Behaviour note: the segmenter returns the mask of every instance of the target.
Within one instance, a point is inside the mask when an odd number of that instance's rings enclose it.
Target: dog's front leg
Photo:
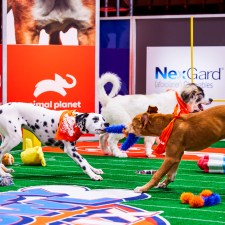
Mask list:
[[[87,161],[87,160],[82,157],[76,150],[74,143],[66,142],[64,142],[64,152],[78,164],[85,174],[86,173],[91,179],[96,180],[103,180],[103,178],[98,174],[103,174],[103,171],[101,169],[97,169],[91,166]]]
[[[104,134],[100,134],[99,137],[99,143],[100,147],[103,151],[105,155],[110,155],[113,153],[109,150],[111,149],[107,146],[107,142],[109,135],[108,133],[102,133]]]
[[[163,163],[162,164],[160,168],[156,172],[153,176],[151,180],[143,186],[141,187],[137,187],[133,190],[138,193],[142,192],[146,192],[151,188],[155,186],[157,186],[160,181],[167,173],[176,163],[180,163],[177,160],[171,157],[168,157],[166,156]]]
[[[152,146],[154,145],[156,138],[156,137],[145,136],[144,139],[145,144],[145,148],[146,156],[149,157],[157,157],[151,153],[153,152]]]
[[[40,31],[39,33],[38,29],[33,28],[37,26],[36,25],[35,23],[28,23],[32,25],[33,26],[25,26],[19,23],[16,26],[15,33],[16,39],[16,43],[19,44],[37,44],[39,43],[39,39]],[[25,22],[24,23],[25,25]]]
[[[118,148],[118,144],[121,139],[125,137],[124,136],[123,134],[109,134],[108,142],[110,147],[111,152],[112,152],[115,157],[123,158],[128,157],[126,153],[127,152],[122,151]]]

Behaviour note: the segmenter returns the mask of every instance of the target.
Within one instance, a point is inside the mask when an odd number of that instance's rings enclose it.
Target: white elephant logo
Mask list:
[[[69,83],[69,82],[58,74],[55,74],[55,80],[51,80],[49,79],[43,80],[37,83],[35,86],[34,96],[37,97],[43,93],[53,91],[51,92],[56,92],[64,97],[67,93],[65,90],[66,89],[75,87],[75,86],[77,82],[75,77],[69,74],[65,75],[73,81]]]

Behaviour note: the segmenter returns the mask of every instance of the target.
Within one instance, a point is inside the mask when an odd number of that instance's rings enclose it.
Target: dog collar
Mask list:
[[[179,96],[177,92],[176,93],[177,105],[175,106],[174,111],[173,113],[174,117],[172,120],[163,131],[161,135],[160,136],[160,142],[157,147],[154,151],[154,154],[159,155],[159,154],[163,154],[165,151],[166,145],[169,139],[171,132],[172,132],[175,120],[180,117],[181,114],[188,114],[189,112],[187,108],[187,106]]]
[[[76,118],[76,111],[74,110],[67,110],[62,113],[60,117],[59,124],[56,134],[55,139],[59,140],[70,141],[68,142],[73,142],[79,139],[79,138],[83,133],[81,132],[79,127],[77,126],[75,116]]]

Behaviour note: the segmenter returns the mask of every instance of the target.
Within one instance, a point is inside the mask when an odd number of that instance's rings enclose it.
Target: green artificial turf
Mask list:
[[[126,203],[122,203],[150,211],[163,211],[161,216],[167,219],[171,225],[177,224],[188,225],[199,225],[205,224],[210,225],[225,224],[225,174],[206,174],[197,167],[196,161],[182,161],[179,168],[175,183],[171,183],[167,189],[152,189],[148,192],[152,197],[146,200],[138,200]],[[12,167],[16,172],[13,174],[14,186],[0,187],[0,192],[15,190],[25,187],[39,185],[78,185],[87,187],[91,189],[109,189],[113,188],[120,189],[133,189],[137,186],[145,184],[152,176],[146,175],[135,174],[135,170],[158,169],[162,162],[162,159],[134,158],[118,158],[106,156],[92,156],[84,155],[88,162],[94,167],[103,169],[104,173],[102,176],[104,180],[100,181],[96,181],[90,180],[88,176],[82,172],[80,168],[65,154],[57,153],[44,153],[47,165],[46,167],[38,166],[27,166],[23,165],[20,159],[21,150],[13,150],[12,153],[15,159],[15,163]],[[215,206],[199,208],[191,208],[187,205],[181,204],[179,197],[184,192],[191,192],[198,195],[203,189],[209,189],[221,195],[222,202]]]

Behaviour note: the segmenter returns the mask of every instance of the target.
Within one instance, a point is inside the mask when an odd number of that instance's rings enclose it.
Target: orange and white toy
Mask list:
[[[10,153],[6,153],[3,157],[2,162],[5,166],[9,166],[13,164],[14,162],[14,158]]]

